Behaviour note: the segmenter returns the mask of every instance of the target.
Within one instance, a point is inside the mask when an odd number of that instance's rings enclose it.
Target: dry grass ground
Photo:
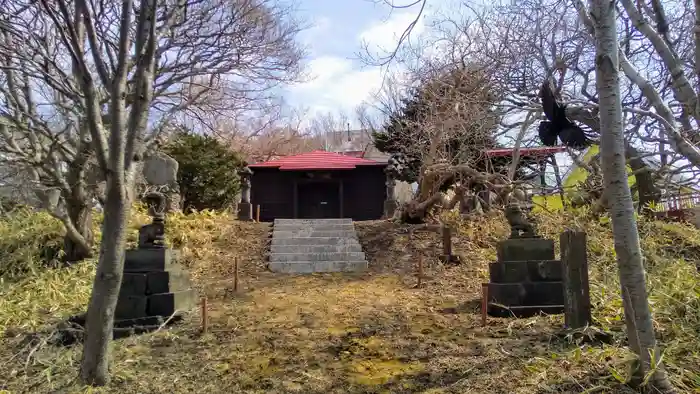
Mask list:
[[[0,287],[0,360],[0,389],[12,393],[305,393],[533,393],[626,392],[619,380],[624,379],[627,353],[622,345],[621,310],[608,225],[583,222],[575,217],[542,216],[542,232],[553,237],[567,224],[586,228],[591,236],[591,282],[597,324],[615,335],[613,345],[573,343],[561,336],[562,316],[521,319],[489,319],[488,327],[481,327],[479,310],[480,284],[487,281],[487,263],[495,258],[494,242],[505,237],[505,225],[500,218],[484,218],[469,222],[446,217],[458,230],[454,240],[455,250],[465,258],[462,266],[448,267],[439,264],[440,238],[436,233],[417,232],[386,222],[358,223],[359,234],[370,261],[371,271],[361,275],[319,275],[297,276],[276,275],[265,271],[265,255],[269,225],[235,222],[229,215],[204,213],[188,217],[176,217],[170,221],[171,243],[182,250],[197,289],[209,299],[209,333],[201,336],[198,310],[190,311],[182,324],[160,332],[114,341],[112,369],[113,381],[108,388],[88,389],[74,383],[81,347],[60,348],[42,344],[57,319],[79,311],[89,295],[92,261],[69,268],[39,271]],[[700,358],[697,341],[700,324],[700,278],[692,264],[700,254],[700,232],[685,226],[642,223],[650,274],[650,284],[658,326],[673,379],[683,392],[700,392]],[[426,279],[423,288],[415,288],[417,255],[423,255]],[[233,293],[233,258],[241,258],[239,292]],[[142,213],[134,219],[134,228],[144,220]],[[28,332],[39,332],[28,340]]]

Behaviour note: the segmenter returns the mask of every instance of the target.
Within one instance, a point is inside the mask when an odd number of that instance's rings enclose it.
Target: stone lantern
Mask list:
[[[242,221],[250,221],[253,219],[252,206],[250,199],[251,193],[251,177],[253,173],[249,167],[246,166],[237,172],[240,177],[241,189],[241,201],[238,205],[238,219]]]
[[[397,207],[397,203],[395,199],[395,181],[391,173],[387,169],[384,171],[386,175],[386,198],[384,202],[384,216],[387,218],[392,218]]]

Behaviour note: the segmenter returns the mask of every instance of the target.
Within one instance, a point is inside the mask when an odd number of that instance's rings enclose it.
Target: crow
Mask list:
[[[538,128],[540,139],[545,146],[557,146],[557,135],[565,146],[575,149],[584,149],[591,145],[593,141],[587,136],[583,129],[574,123],[566,117],[566,106],[561,104],[557,101],[550,81],[548,80],[543,83],[539,93],[542,100],[543,111],[548,121],[541,121]]]

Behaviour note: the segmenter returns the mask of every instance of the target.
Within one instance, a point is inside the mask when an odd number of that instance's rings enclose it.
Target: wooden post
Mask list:
[[[205,334],[208,332],[208,320],[207,311],[208,307],[207,298],[205,295],[201,300],[201,311],[202,329],[202,333]]]
[[[567,230],[561,234],[560,239],[561,259],[562,265],[565,306],[565,324],[567,328],[574,329],[579,329],[591,324],[591,307],[586,247],[586,233]]]
[[[238,292],[239,280],[239,258],[235,256],[234,261],[234,292]]]
[[[260,207],[259,203],[256,207],[256,220],[259,224],[260,220]]]
[[[488,283],[484,283],[483,282],[482,287],[481,320],[482,326],[486,326],[487,321],[488,305]]]
[[[423,269],[423,258],[420,254],[418,257],[418,263],[417,282],[417,288],[421,288],[422,287]]]
[[[442,233],[443,255],[444,260],[445,258],[445,263],[449,263],[451,260],[452,253],[451,232],[451,228],[446,225],[442,225]]]

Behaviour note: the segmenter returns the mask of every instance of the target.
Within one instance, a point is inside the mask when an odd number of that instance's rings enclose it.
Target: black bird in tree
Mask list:
[[[546,80],[543,84],[540,90],[540,97],[542,101],[543,111],[548,121],[541,121],[539,125],[539,137],[543,144],[547,146],[557,146],[557,136],[565,146],[575,149],[583,149],[591,145],[593,141],[588,137],[583,129],[567,118],[566,113],[566,106],[558,102],[556,98],[550,81]]]

